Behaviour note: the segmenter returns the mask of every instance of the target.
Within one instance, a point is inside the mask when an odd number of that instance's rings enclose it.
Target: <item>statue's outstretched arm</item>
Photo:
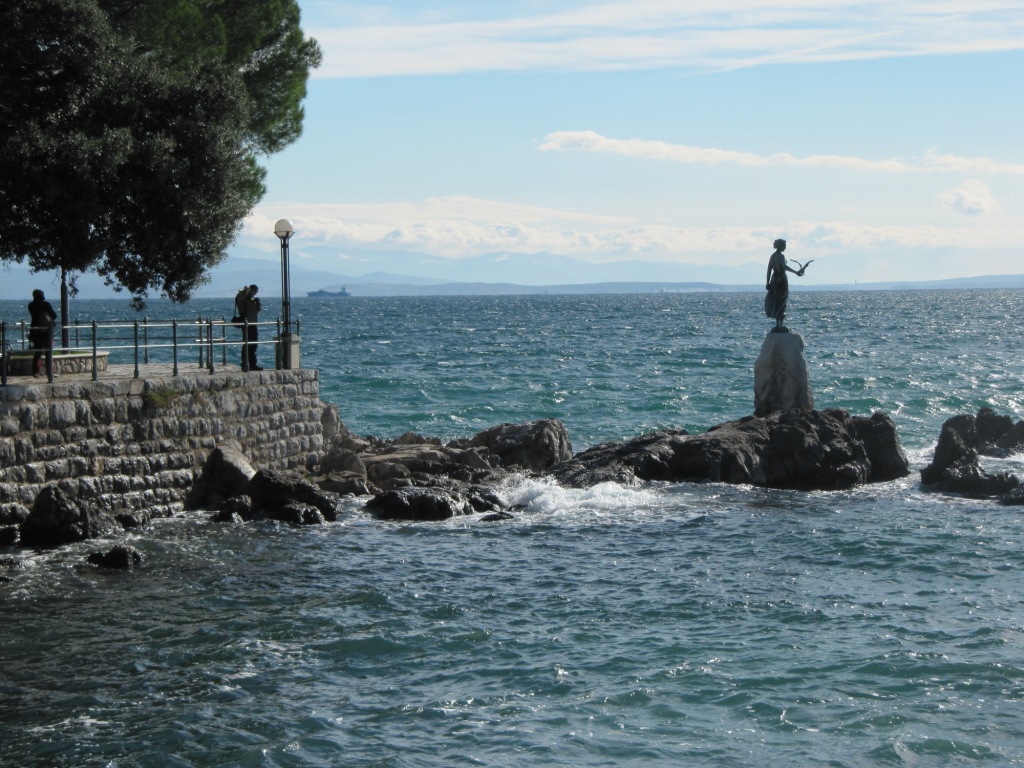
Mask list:
[[[800,267],[799,270],[794,270],[786,266],[790,271],[799,276],[803,276],[807,267],[815,260],[812,259],[803,264],[795,260],[791,260]]]

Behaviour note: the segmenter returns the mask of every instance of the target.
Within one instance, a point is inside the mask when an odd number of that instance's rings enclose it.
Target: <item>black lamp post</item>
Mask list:
[[[290,278],[289,255],[289,241],[294,232],[293,226],[289,220],[280,218],[275,225],[274,233],[281,240],[281,276],[283,335],[291,336],[290,318]]]
[[[289,241],[294,232],[294,227],[288,219],[279,219],[275,225],[274,233],[281,240],[281,285],[283,330],[280,335],[279,342],[281,353],[281,363],[283,368],[290,369],[298,366],[298,352],[297,345],[293,346],[293,339],[291,331],[291,312],[289,249]]]

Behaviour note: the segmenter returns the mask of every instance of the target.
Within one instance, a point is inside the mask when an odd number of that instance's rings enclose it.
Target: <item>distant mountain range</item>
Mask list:
[[[336,291],[344,287],[354,296],[577,294],[644,293],[718,291],[763,291],[764,264],[752,263],[736,266],[681,264],[661,262],[628,261],[594,264],[550,254],[495,253],[468,259],[452,260],[405,252],[376,252],[353,255],[322,247],[292,250],[290,277],[293,297],[302,297],[312,290]],[[225,262],[211,271],[209,283],[197,290],[196,298],[233,297],[241,286],[256,283],[265,297],[280,296],[281,267],[276,255],[237,246]],[[820,284],[792,281],[793,291],[812,290],[987,288],[1024,288],[1024,275],[992,275],[956,279]],[[32,289],[41,287],[51,299],[59,296],[59,285],[53,273],[32,275],[23,267],[0,267],[1,298],[30,300]],[[114,298],[118,296],[97,275],[78,275],[79,298]]]

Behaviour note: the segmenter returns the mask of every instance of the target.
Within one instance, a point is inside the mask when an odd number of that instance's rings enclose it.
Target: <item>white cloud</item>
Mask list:
[[[970,215],[987,214],[999,211],[1001,207],[988,186],[979,180],[968,179],[958,188],[944,191],[938,196],[941,203],[949,208]]]
[[[498,12],[489,4],[459,6],[474,17],[439,18],[436,9],[403,21],[368,7],[362,14],[350,7],[339,27],[327,11],[308,29],[325,50],[324,63],[314,76],[336,78],[444,74],[475,71],[563,70],[568,71],[674,68],[698,70],[731,69],[777,62],[831,61],[1024,49],[1024,16],[1020,0],[690,0],[633,0],[582,5],[563,11],[515,15],[515,4],[510,4],[505,18],[491,18]]]
[[[402,250],[455,259],[502,251],[521,252],[549,252],[595,262],[630,259],[739,263],[763,256],[764,247],[778,237],[786,237],[805,257],[896,248],[909,252],[940,248],[981,249],[996,248],[1017,250],[1024,239],[1024,225],[974,227],[880,226],[859,222],[792,222],[777,224],[742,223],[726,227],[686,227],[496,201],[456,197],[431,199],[423,202],[372,205],[280,204],[259,207],[247,221],[242,240],[273,253],[277,242],[272,236],[274,221],[286,215],[297,227],[292,253],[299,259],[303,248],[325,244],[341,250]]]
[[[988,158],[969,158],[939,154],[932,150],[916,161],[894,160],[871,160],[852,156],[818,155],[799,157],[786,153],[763,155],[733,150],[725,150],[668,143],[654,140],[607,138],[593,131],[561,131],[548,134],[538,148],[542,151],[580,151],[688,164],[726,164],[757,167],[776,166],[796,166],[829,168],[862,171],[903,172],[952,171],[958,172],[1024,174],[1024,165],[1000,163]]]

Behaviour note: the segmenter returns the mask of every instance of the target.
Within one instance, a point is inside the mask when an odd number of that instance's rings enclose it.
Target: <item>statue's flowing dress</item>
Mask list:
[[[765,311],[767,317],[781,321],[784,317],[786,312],[789,292],[785,258],[780,251],[776,251],[770,258],[769,266],[772,270],[764,303]]]

